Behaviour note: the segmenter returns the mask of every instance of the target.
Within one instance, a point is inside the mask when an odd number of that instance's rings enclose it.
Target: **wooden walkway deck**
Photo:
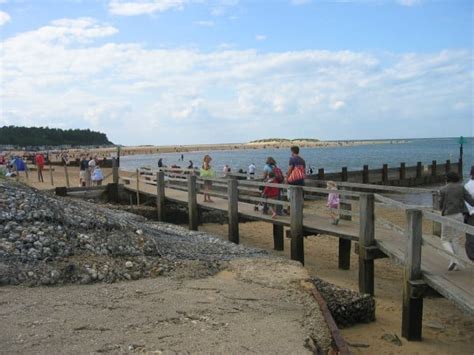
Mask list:
[[[474,268],[472,263],[468,264],[458,272],[447,272],[448,256],[440,252],[441,246],[439,237],[423,235],[423,239],[431,241],[424,244],[422,249],[421,268],[422,278],[428,285],[446,298],[451,300],[459,307],[470,315],[474,315]],[[303,213],[303,230],[305,234],[317,233],[331,235],[346,240],[359,241],[360,229],[360,224],[353,221],[341,220],[339,225],[334,226],[328,217],[315,214]],[[380,252],[402,264],[406,263],[405,257],[408,243],[407,237],[398,231],[375,225],[375,248],[372,260],[382,256]],[[280,216],[275,219],[254,210],[254,204],[238,201],[238,214],[249,219],[268,222],[280,226],[291,226],[290,216]],[[214,203],[204,203],[200,196],[197,202],[199,208],[226,212],[230,209],[228,199],[213,197]],[[166,199],[178,203],[188,205],[188,192],[169,188],[165,188]],[[142,183],[139,188],[141,194],[157,198],[157,185]],[[130,192],[136,193],[137,189],[133,184],[127,184],[123,187]]]

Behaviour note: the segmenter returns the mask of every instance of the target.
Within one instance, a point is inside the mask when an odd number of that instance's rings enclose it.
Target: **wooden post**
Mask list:
[[[341,181],[346,182],[344,181],[348,181],[348,174],[347,167],[342,167],[341,177]]]
[[[416,177],[417,179],[422,177],[422,164],[421,162],[417,162],[416,171]]]
[[[351,244],[351,240],[339,238],[339,252],[338,265],[339,269],[345,270],[349,270],[350,268]],[[341,202],[340,207],[341,210],[351,212],[352,210],[352,204],[345,201],[349,196],[343,196],[344,202]],[[348,221],[352,220],[352,215],[341,214],[340,217],[341,220],[348,220]],[[351,189],[346,187],[344,190],[349,190]]]
[[[188,185],[187,183],[188,193],[188,218],[189,230],[198,230],[198,209],[197,204],[196,181],[196,175],[188,175],[187,179]]]
[[[440,196],[438,192],[433,192],[432,195],[432,206],[434,210],[440,210]],[[441,230],[442,226],[441,223],[434,221],[432,223],[432,227],[433,235],[441,236]]]
[[[140,203],[140,199],[139,184],[140,173],[139,169],[136,169],[136,202],[138,207]]]
[[[445,171],[446,174],[450,172],[451,170],[451,162],[448,158],[448,160],[446,160]]]
[[[228,179],[228,187],[227,191],[228,195],[228,240],[236,244],[239,244],[239,230],[238,207],[238,180],[233,176]]]
[[[364,165],[363,168],[362,179],[362,183],[368,184],[369,182],[369,170],[368,165]]]
[[[458,162],[458,173],[462,180],[463,174],[463,160],[460,158]]]
[[[284,229],[282,225],[273,224],[273,234],[274,246],[274,250],[283,251],[284,249]]]
[[[49,163],[50,177],[51,185],[54,186],[53,171],[52,165],[50,161]]]
[[[375,243],[374,228],[374,194],[361,193],[359,203],[360,211],[359,252],[359,291],[364,294],[374,295],[374,259],[369,257],[368,248],[373,247]]]
[[[119,182],[119,176],[118,163],[116,158],[112,158],[112,167],[113,183],[118,184]]]
[[[66,179],[66,185],[69,189],[70,185],[69,177],[68,173],[67,164],[64,164],[65,175]]]
[[[300,186],[289,186],[291,196],[290,207],[290,218],[291,240],[291,259],[299,261],[304,265],[304,249],[303,226],[303,188]]]
[[[157,215],[158,221],[159,221],[163,222],[165,218],[165,214],[164,210],[165,206],[165,188],[164,173],[163,171],[159,171],[156,175],[157,189],[157,198],[156,202],[157,206]]]
[[[325,179],[325,175],[324,168],[319,168],[318,171],[318,180],[323,180]]]
[[[382,180],[383,184],[388,184],[388,166],[387,164],[383,164],[382,171]]]
[[[424,284],[421,280],[421,255],[422,233],[422,211],[410,209],[406,211],[408,226],[408,241],[405,256],[403,294],[402,323],[402,336],[409,340],[421,340],[422,334],[423,293],[424,288]]]
[[[432,177],[436,177],[437,173],[437,164],[436,160],[433,160],[432,163],[431,169],[431,173]]]
[[[339,238],[339,243],[338,268],[342,270],[349,270],[350,268],[350,264],[351,244],[351,240],[347,239]]]
[[[405,180],[406,176],[406,164],[407,163],[403,162],[401,163],[400,164],[400,174],[399,178],[401,181]]]

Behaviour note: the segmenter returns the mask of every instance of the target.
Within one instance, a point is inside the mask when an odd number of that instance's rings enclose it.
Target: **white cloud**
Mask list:
[[[206,27],[212,27],[216,24],[212,21],[208,21],[204,20],[202,21],[195,21],[194,24],[199,26]]]
[[[266,35],[258,34],[255,37],[255,39],[258,41],[264,41],[268,38],[267,37]]]
[[[293,5],[302,5],[307,4],[312,2],[312,0],[290,0],[290,3]]]
[[[329,105],[332,110],[338,110],[344,107],[346,102],[339,100],[329,103],[331,104]]]
[[[374,54],[365,52],[313,50],[263,53],[253,50],[237,50],[227,47],[209,52],[187,49],[150,49],[135,43],[119,44],[111,42],[116,28],[88,18],[57,20],[44,27],[9,38],[0,43],[0,75],[2,79],[0,124],[90,127],[107,132],[113,141],[126,144],[179,144],[218,141],[242,141],[251,133],[257,136],[288,136],[298,127],[305,127],[304,134],[321,138],[366,137],[369,132],[390,132],[392,136],[414,136],[419,129],[420,135],[435,135],[425,130],[429,126],[440,135],[449,134],[449,127],[443,129],[446,118],[463,119],[472,117],[472,53],[468,50],[447,50],[435,53]],[[332,125],[337,123],[342,136],[335,137]]]
[[[11,16],[7,13],[3,11],[0,11],[0,26],[2,26],[11,21]]]
[[[125,0],[111,0],[108,5],[110,13],[117,15],[128,16],[133,16],[147,14],[151,14],[157,12],[162,12],[173,9],[182,9],[187,2],[187,0],[141,0],[135,1]]]
[[[398,3],[404,6],[412,6],[417,5],[421,3],[421,0],[397,0]]]

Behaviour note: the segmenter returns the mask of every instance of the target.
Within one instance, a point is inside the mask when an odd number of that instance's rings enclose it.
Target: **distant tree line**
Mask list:
[[[108,140],[106,134],[100,132],[92,131],[88,129],[72,129],[64,130],[55,128],[41,127],[28,127],[4,126],[0,128],[0,145],[9,145],[25,147],[26,146],[52,146],[69,145],[73,146],[96,145],[112,145],[113,143]]]

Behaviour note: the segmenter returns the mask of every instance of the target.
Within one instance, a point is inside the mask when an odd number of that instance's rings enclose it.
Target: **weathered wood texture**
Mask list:
[[[359,221],[360,219],[359,246],[359,291],[362,293],[367,293],[374,296],[374,260],[368,257],[368,254],[366,249],[375,245],[374,210],[374,194],[361,194],[359,203],[360,213]]]
[[[405,256],[403,290],[402,324],[402,336],[409,340],[421,340],[422,334],[423,293],[422,292],[423,288],[421,268],[422,229],[422,214],[420,210],[406,210],[407,220],[407,236],[408,238]]]
[[[304,247],[303,224],[303,188],[299,186],[290,186],[291,204],[290,214],[291,224],[291,259],[299,261],[304,265]]]
[[[238,200],[239,196],[238,187],[238,180],[234,178],[228,179],[228,237],[229,241],[234,243],[239,244],[239,228],[238,205]]]
[[[196,175],[189,175],[187,180],[188,202],[188,217],[189,221],[188,222],[190,230],[198,230],[198,210],[196,190]]]
[[[156,203],[157,205],[157,217],[158,221],[164,221],[165,217],[165,187],[164,172],[160,171],[156,173],[157,189]]]
[[[283,251],[284,249],[284,227],[281,225],[273,224],[273,234],[274,246],[274,250]]]

